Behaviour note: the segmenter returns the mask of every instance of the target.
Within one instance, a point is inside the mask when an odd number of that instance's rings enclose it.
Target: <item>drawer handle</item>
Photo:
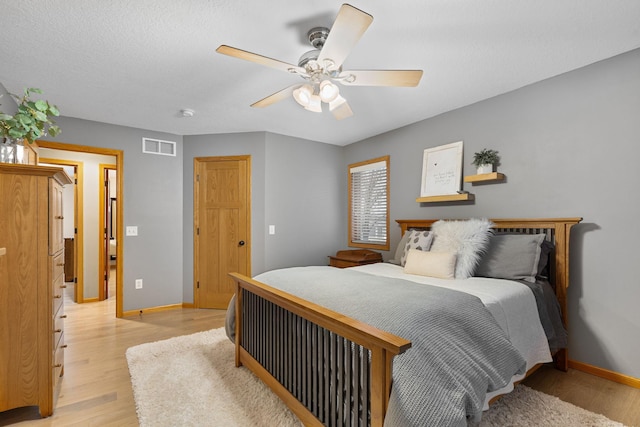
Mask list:
[[[62,220],[65,218],[62,216],[57,216],[54,218]]]
[[[54,333],[61,333],[62,331],[62,329],[58,329],[54,330]]]
[[[57,263],[56,265],[60,267],[62,267],[66,264],[62,263]]]
[[[54,368],[58,368],[62,367],[62,364],[56,364],[55,363]]]
[[[64,288],[63,289],[67,287],[67,285],[61,285],[60,288]]]
[[[60,347],[62,348],[67,348],[68,346],[69,345],[65,344]]]
[[[62,297],[61,295],[55,295],[54,298],[58,298],[58,299]]]
[[[68,317],[66,316],[68,315],[64,314],[59,317],[62,319],[64,319]]]

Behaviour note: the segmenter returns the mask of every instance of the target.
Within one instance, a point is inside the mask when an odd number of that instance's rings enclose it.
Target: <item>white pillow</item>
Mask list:
[[[433,233],[425,230],[411,230],[406,232],[409,236],[402,256],[400,260],[400,265],[404,267],[409,250],[414,249],[425,251],[429,251],[433,238]]]
[[[404,268],[404,273],[447,279],[454,279],[455,275],[456,258],[456,254],[452,252],[436,252],[430,251],[426,252],[414,249],[410,249]]]
[[[492,231],[491,228],[494,224],[489,219],[468,219],[470,220],[447,221],[439,220],[432,225],[431,230],[434,235],[434,239],[431,249],[432,251],[447,252],[455,252],[457,256],[457,260],[455,272],[455,278],[460,279],[465,279],[472,276],[482,254],[487,248]]]

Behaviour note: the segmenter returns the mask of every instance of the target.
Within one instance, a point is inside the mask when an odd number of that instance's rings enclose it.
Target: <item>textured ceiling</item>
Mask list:
[[[305,39],[306,32],[313,26],[331,26],[342,2],[322,0],[221,1],[201,0],[114,0],[97,2],[73,0],[0,0],[0,81],[9,92],[18,93],[26,86],[42,88],[46,97],[66,116],[185,135],[258,131],[268,131],[338,145],[344,145],[446,112],[640,47],[640,0],[413,0],[397,2],[377,0],[350,2],[373,16],[374,21],[344,63],[344,69],[424,69],[423,79],[417,88],[341,87],[341,93],[349,102],[355,116],[338,122],[328,111],[321,114],[305,111],[290,98],[263,109],[248,107],[252,103],[300,80],[298,76],[215,53],[217,46],[226,44],[294,64],[302,54],[312,48]],[[196,110],[193,118],[182,118],[178,110],[185,108]]]

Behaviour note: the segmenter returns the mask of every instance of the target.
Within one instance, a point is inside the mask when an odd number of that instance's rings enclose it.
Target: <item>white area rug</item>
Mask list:
[[[245,368],[234,368],[234,346],[226,337],[223,328],[131,347],[126,351],[139,421],[142,427],[175,426],[259,426],[269,427],[302,426],[299,421],[270,389]],[[550,396],[519,385],[513,392],[491,407],[483,416],[482,427],[505,426],[557,427],[562,426],[623,427],[623,425]]]

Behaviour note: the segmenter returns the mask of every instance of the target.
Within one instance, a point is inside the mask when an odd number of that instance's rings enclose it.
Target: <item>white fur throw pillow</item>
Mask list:
[[[441,252],[453,252],[457,254],[457,260],[455,272],[455,278],[460,279],[465,279],[472,276],[482,254],[486,249],[488,245],[490,236],[492,232],[491,228],[494,224],[487,219],[468,219],[470,220],[448,221],[441,220],[434,223],[431,228],[434,235],[434,239],[430,250]]]
[[[429,251],[433,238],[433,233],[425,230],[408,230],[407,232],[409,235],[403,254],[400,260],[401,266],[405,266],[407,255],[411,249],[415,249],[423,251]]]
[[[441,252],[423,251],[411,249],[408,254],[404,269],[404,273],[447,279],[454,279],[456,262],[456,254],[452,252]]]

